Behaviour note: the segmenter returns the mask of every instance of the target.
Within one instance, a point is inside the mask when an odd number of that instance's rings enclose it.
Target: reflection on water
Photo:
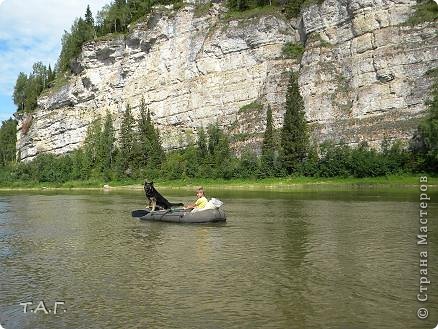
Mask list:
[[[130,210],[141,208],[144,203],[142,191],[119,193],[90,193],[0,194],[0,323],[6,328],[323,328],[433,328],[438,320],[437,293],[430,292],[429,320],[421,321],[416,318],[418,281],[418,249],[416,245],[418,197],[417,192],[387,193],[375,191],[267,193],[214,191],[214,195],[225,202],[228,220],[226,224],[195,225],[143,222],[130,217]],[[66,312],[61,314],[24,313],[20,302],[34,301],[33,309],[42,299],[52,310],[54,301],[65,301]],[[429,269],[431,283],[438,282],[437,243],[430,243]],[[438,215],[429,217],[430,241],[438,241]],[[166,193],[172,201],[190,201],[193,193],[175,192]],[[438,206],[434,202],[429,209],[430,214],[438,213]],[[436,192],[432,200],[438,200]]]

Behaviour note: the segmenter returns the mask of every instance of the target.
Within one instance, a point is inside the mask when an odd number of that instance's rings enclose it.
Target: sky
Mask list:
[[[17,110],[12,100],[12,95],[16,80],[20,72],[31,73],[33,64],[40,61],[47,66],[54,67],[61,49],[61,40],[64,30],[70,31],[71,26],[75,18],[84,16],[88,4],[94,16],[106,4],[110,2],[110,0],[20,0],[0,0],[0,122],[9,118]]]

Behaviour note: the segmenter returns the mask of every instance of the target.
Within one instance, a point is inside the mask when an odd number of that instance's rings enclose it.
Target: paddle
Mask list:
[[[136,218],[142,217],[146,215],[150,212],[150,210],[146,210],[142,209],[140,210],[136,210],[132,211],[131,215],[133,216],[131,217],[138,217]]]
[[[132,217],[134,217],[139,218],[144,216],[151,212],[151,210],[147,210],[142,209],[138,210],[135,210],[131,212]],[[169,213],[167,212],[180,211],[185,211],[185,209],[183,208],[169,208],[171,209],[167,209],[167,211],[163,213],[163,215]]]

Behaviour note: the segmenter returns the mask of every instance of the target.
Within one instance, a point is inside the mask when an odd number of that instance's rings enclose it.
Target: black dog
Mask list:
[[[173,207],[182,206],[183,206],[183,203],[171,203],[158,192],[153,185],[153,182],[148,183],[146,180],[144,183],[144,189],[146,197],[149,203],[149,208],[152,208],[152,211],[155,211],[156,206],[160,209],[169,209]]]

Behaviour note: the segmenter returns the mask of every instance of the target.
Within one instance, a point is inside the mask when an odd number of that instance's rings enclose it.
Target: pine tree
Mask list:
[[[154,128],[154,125],[151,118],[149,109],[147,113],[147,118],[148,136],[150,140],[151,153],[149,157],[149,161],[148,166],[151,168],[157,168],[162,162],[164,158],[164,151],[162,147],[159,132],[159,130]]]
[[[112,168],[113,164],[113,157],[115,149],[114,142],[115,144],[115,133],[114,128],[112,122],[112,115],[107,111],[104,124],[99,147],[99,151],[100,155],[99,157],[101,161],[101,171],[106,179],[109,179],[109,174]]]
[[[52,69],[50,64],[49,64],[47,76],[47,84],[49,88],[51,87],[52,83],[55,78],[55,71],[53,70]]]
[[[119,142],[120,148],[118,160],[118,165],[119,175],[131,175],[134,167],[134,163],[136,148],[136,138],[134,130],[134,119],[131,113],[131,109],[129,104],[127,104],[126,109],[123,116],[121,125],[120,130]]]
[[[85,22],[90,26],[94,28],[94,21],[92,13],[89,5],[87,5],[85,16]]]
[[[139,166],[144,168],[147,164],[149,155],[151,151],[150,143],[148,135],[148,126],[146,108],[145,102],[142,97],[140,108],[140,115],[139,119],[137,123],[138,133],[138,139],[137,148],[136,152]]]
[[[158,129],[155,129],[151,117],[150,111],[148,109],[146,112],[146,107],[143,98],[142,100],[140,110],[140,117],[138,122],[139,144],[139,160],[143,166],[145,166],[149,169],[157,169],[165,159],[164,151],[162,147],[159,133]]]
[[[207,143],[207,139],[205,131],[202,126],[201,126],[198,131],[198,135],[197,144],[198,148],[197,149],[198,159],[204,162],[208,154]]]
[[[101,142],[102,126],[102,121],[100,117],[98,117],[88,126],[86,136],[84,143],[83,173],[82,176],[89,176],[90,173],[94,168],[99,174],[101,171],[100,167],[101,163],[101,153],[99,150]]]
[[[85,22],[88,28],[87,27],[88,33],[88,39],[95,38],[96,36],[96,30],[94,24],[94,19],[90,8],[88,4],[85,15]]]
[[[284,120],[281,132],[281,157],[283,166],[288,173],[296,172],[300,167],[306,156],[309,141],[307,129],[307,124],[305,119],[304,104],[303,100],[299,92],[298,81],[298,77],[296,73],[292,73],[289,82],[286,99],[286,111],[284,115]]]
[[[262,149],[261,165],[262,169],[262,175],[269,176],[273,175],[275,166],[275,144],[273,132],[272,115],[272,110],[269,105],[266,116],[266,128],[264,134]]]

